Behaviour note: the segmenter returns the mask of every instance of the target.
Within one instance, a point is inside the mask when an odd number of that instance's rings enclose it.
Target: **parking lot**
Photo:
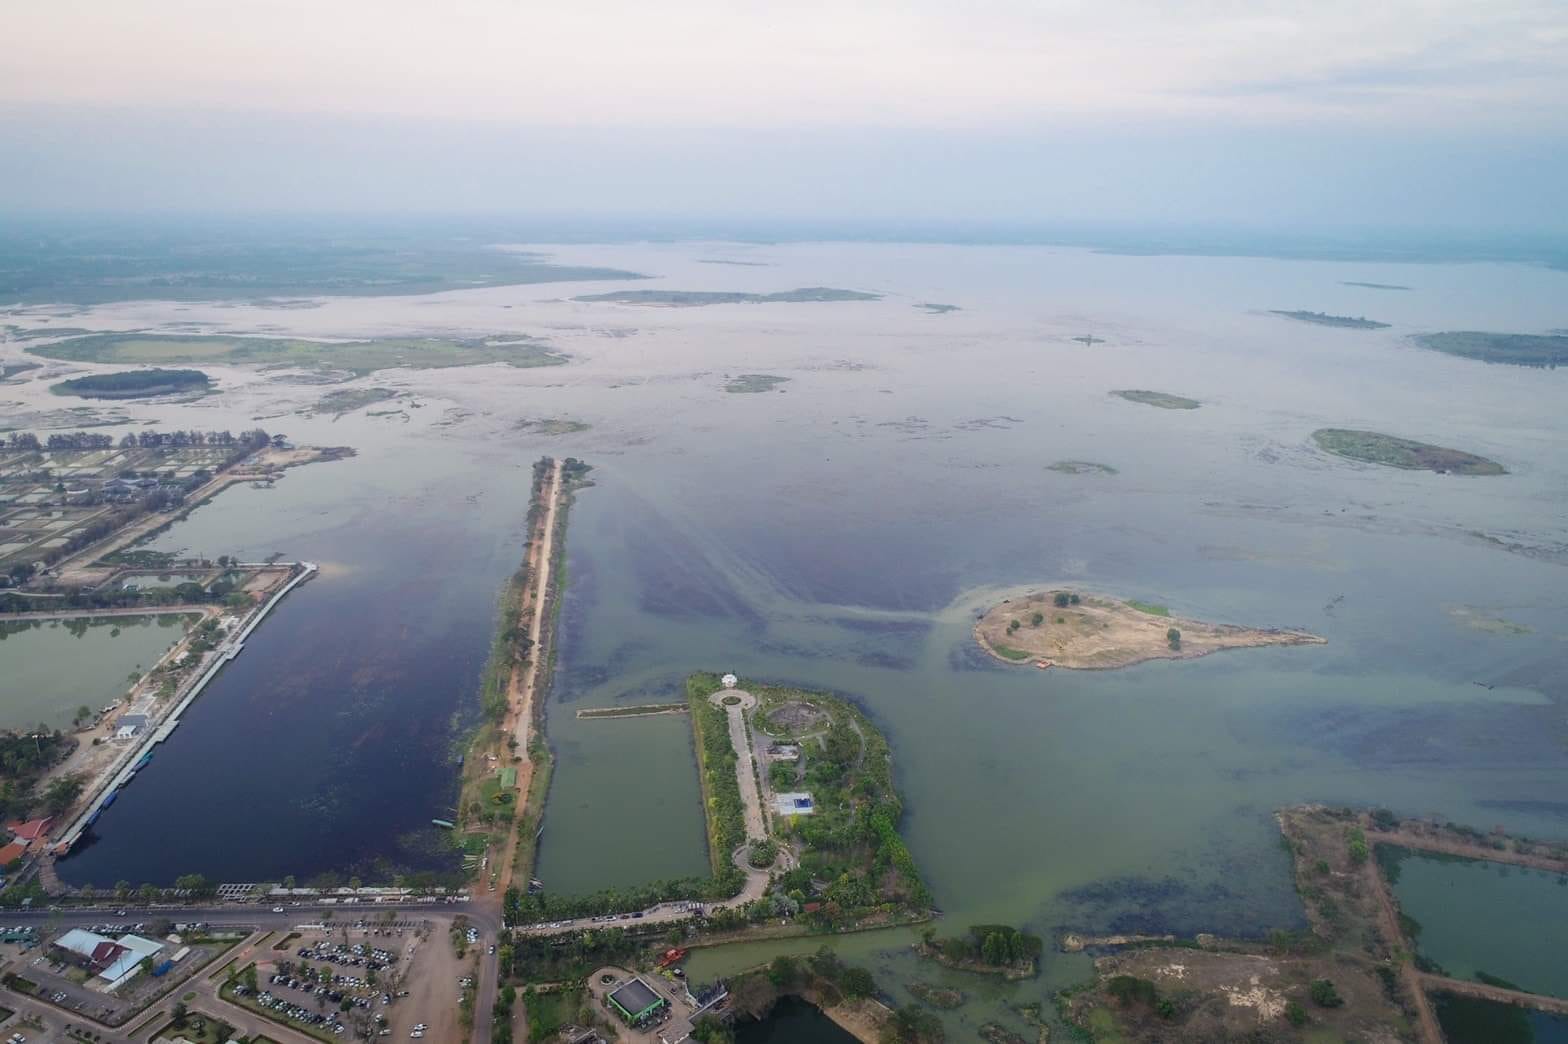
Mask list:
[[[401,921],[391,922],[362,921],[315,925],[279,937],[268,949],[257,953],[254,990],[245,980],[224,990],[225,999],[251,1008],[273,1020],[321,1036],[351,1039],[364,1029],[377,1036],[391,1036],[394,1018],[405,1013],[413,956],[430,933],[430,922]],[[417,1017],[398,1020],[417,1024]]]

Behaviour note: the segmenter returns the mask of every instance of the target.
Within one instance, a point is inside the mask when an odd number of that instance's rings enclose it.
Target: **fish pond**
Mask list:
[[[1500,984],[1497,979],[1526,991],[1568,998],[1568,935],[1545,927],[1568,925],[1568,876],[1529,868],[1380,846],[1379,858],[1403,913],[1419,926],[1415,945],[1422,958],[1438,965],[1451,976]]]
[[[124,695],[131,683],[131,675],[145,672],[184,634],[189,617],[173,614],[54,620],[0,620],[0,729],[24,729],[43,725],[50,729],[68,729],[82,705],[95,712]]]

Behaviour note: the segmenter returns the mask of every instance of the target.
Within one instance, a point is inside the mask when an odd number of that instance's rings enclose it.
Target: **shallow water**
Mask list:
[[[79,707],[86,705],[93,713],[124,695],[132,672],[144,673],[184,634],[185,618],[170,615],[89,620],[16,622],[0,620],[0,729],[26,729],[42,724],[51,729],[68,729]]]
[[[302,334],[531,332],[574,355],[569,367],[383,373],[367,383],[419,392],[405,417],[300,418],[286,412],[321,390],[234,372],[217,404],[167,410],[187,426],[264,424],[304,443],[356,445],[357,459],[293,471],[275,490],[233,489],[157,539],[157,548],[312,558],[326,567],[266,624],[99,827],[99,843],[61,866],[71,880],[164,879],[189,871],[228,881],[332,869],[450,865],[426,827],[453,799],[452,742],[472,707],[496,592],[516,563],[529,464],[542,452],[581,456],[597,469],[573,510],[561,645],[547,728],[560,756],[539,866],[548,888],[573,892],[704,870],[689,736],[678,721],[578,721],[577,708],[670,698],[695,668],[833,689],[856,697],[892,739],[910,843],[952,931],[974,920],[1018,921],[1047,936],[1062,927],[1259,933],[1303,923],[1271,812],[1307,799],[1377,805],[1543,836],[1566,836],[1568,468],[1564,372],[1495,367],[1417,350],[1403,338],[1422,329],[1562,327],[1568,273],[1505,265],[1398,265],[1099,255],[1060,249],[816,244],[743,248],[769,269],[697,264],[724,244],[562,248],[561,260],[662,274],[650,288],[775,290],[817,285],[883,289],[879,303],[655,309],[571,303],[596,285],[502,288],[410,299],[336,300],[294,311],[137,303],[94,309],[82,325],[146,325],[173,320]],[[1007,668],[977,653],[968,634],[975,614],[996,597],[1046,583],[1147,599],[1203,619],[1316,630],[1328,646],[1226,652],[1197,661],[1078,673]],[[1310,447],[1311,430],[1365,426],[1492,456],[1512,472],[1491,480],[1395,471],[1332,459]],[[1085,973],[1088,961],[1049,953],[1041,980],[988,991],[986,1004],[1032,1000]],[[902,933],[843,941],[891,981],[916,974]],[[1363,314],[1395,325],[1373,333],[1311,326],[1264,314],[1273,307]],[[1109,396],[1117,388],[1149,388],[1201,399],[1197,411],[1162,411]],[[778,392],[736,396],[722,388],[738,372],[789,376]],[[704,975],[757,963],[765,948],[694,956]],[[513,429],[541,417],[581,419],[591,430],[551,439]],[[1102,461],[1117,475],[1070,475],[1048,470],[1055,460]],[[1413,285],[1398,295],[1341,286],[1344,279]],[[155,850],[141,839],[167,821],[184,827]],[[928,316],[917,301],[955,302],[963,311]]]

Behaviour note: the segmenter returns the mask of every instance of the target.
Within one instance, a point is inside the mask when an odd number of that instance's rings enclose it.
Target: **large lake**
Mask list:
[[[567,301],[603,286],[513,287],[408,299],[333,300],[305,309],[178,305],[180,321],[302,334],[533,332],[574,356],[565,368],[389,372],[364,382],[416,392],[387,416],[294,416],[323,390],[235,371],[215,405],[135,408],[194,427],[267,425],[305,443],[355,445],[356,459],[294,471],[275,490],[233,490],[159,538],[156,547],[309,558],[326,566],[265,624],[62,871],[71,881],[166,880],[190,871],[229,881],[333,871],[371,875],[452,865],[430,823],[455,797],[454,742],[472,716],[498,588],[516,564],[530,463],[544,452],[590,460],[595,483],[573,507],[560,653],[547,726],[559,757],[538,870],[548,889],[576,892],[706,868],[689,735],[677,719],[580,721],[579,708],[670,697],[700,667],[837,690],[857,698],[891,738],[908,811],[904,828],[950,928],[978,920],[1021,922],[1046,935],[1061,927],[1257,933],[1303,923],[1271,813],[1300,800],[1371,804],[1545,836],[1567,835],[1568,423],[1568,373],[1491,366],[1416,349],[1406,336],[1433,329],[1537,330],[1568,325],[1568,273],[1510,265],[1401,265],[1110,255],[1050,248],[702,245],[562,248],[564,262],[618,265],[661,276],[652,288],[774,290],[821,285],[885,291],[881,302],[648,309]],[[1008,668],[977,653],[968,633],[978,610],[1007,591],[1047,583],[1147,599],[1203,619],[1315,630],[1328,646],[1227,652],[1197,661],[1078,673]],[[1505,463],[1510,476],[1472,479],[1357,465],[1316,452],[1308,434],[1319,426],[1366,427],[1481,453]],[[1087,960],[1052,955],[1042,980],[991,991],[996,1004],[1038,999],[1087,970]],[[149,325],[174,319],[174,306],[136,303],[93,309],[80,325]],[[1389,321],[1380,332],[1317,327],[1265,314],[1298,307]],[[881,973],[907,972],[906,937],[845,943]],[[1202,400],[1197,411],[1164,411],[1111,397],[1118,388],[1155,389]],[[791,378],[769,394],[726,394],[726,377],[757,372]],[[767,955],[754,949],[701,955],[693,974],[717,974]],[[548,417],[582,420],[591,430],[549,439],[516,424]],[[1065,474],[1048,468],[1063,459],[1107,463],[1116,474]],[[1344,286],[1346,280],[1410,285],[1401,293]],[[706,257],[762,261],[766,267],[699,264]],[[930,300],[963,308],[938,316],[914,306]]]

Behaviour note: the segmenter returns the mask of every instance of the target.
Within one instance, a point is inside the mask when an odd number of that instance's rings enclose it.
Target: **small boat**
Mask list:
[[[1053,666],[1052,661],[1045,659],[1040,659],[1035,662],[1035,666],[1039,669],[1047,669]]]
[[[115,790],[109,793],[102,802],[100,806],[100,811],[112,805],[117,798],[119,791]]]
[[[153,758],[153,752],[149,751],[140,758],[135,765],[133,771],[138,771],[148,765]]]
[[[455,824],[451,821],[440,819],[432,819],[431,822],[435,825],[447,829],[455,829]]]

